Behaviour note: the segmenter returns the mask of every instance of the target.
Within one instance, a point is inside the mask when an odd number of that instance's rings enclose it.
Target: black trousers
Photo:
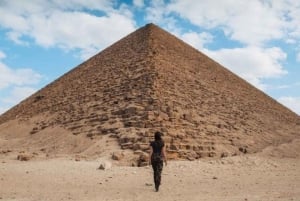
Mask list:
[[[154,174],[154,181],[156,190],[158,190],[159,186],[161,182],[161,175],[163,167],[163,161],[161,157],[155,157],[155,156],[151,158],[151,162]]]

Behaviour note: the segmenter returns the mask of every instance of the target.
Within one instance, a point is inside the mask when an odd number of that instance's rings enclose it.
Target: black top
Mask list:
[[[153,152],[153,153],[157,154],[161,154],[162,150],[162,149],[164,146],[164,142],[162,141],[152,141],[150,144],[151,148],[152,146]]]

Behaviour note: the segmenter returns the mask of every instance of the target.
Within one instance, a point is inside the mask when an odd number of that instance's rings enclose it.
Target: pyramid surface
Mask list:
[[[127,36],[75,68],[0,116],[0,146],[18,150],[25,149],[35,151],[39,151],[49,154],[83,154],[97,157],[119,151],[133,156],[130,160],[135,160],[148,150],[149,141],[153,139],[153,132],[158,131],[163,131],[169,158],[183,158],[192,160],[203,157],[216,157],[258,152],[271,145],[278,145],[300,137],[300,120],[298,116],[262,92],[203,54],[172,35],[153,24],[148,24]]]

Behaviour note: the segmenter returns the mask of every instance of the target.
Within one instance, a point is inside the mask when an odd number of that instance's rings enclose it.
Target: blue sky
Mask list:
[[[155,0],[151,1],[141,0],[124,1],[106,0],[0,0],[0,114],[7,110],[87,59],[138,28],[150,22],[154,23],[185,41],[221,64],[290,109],[300,115],[300,0],[193,0]]]

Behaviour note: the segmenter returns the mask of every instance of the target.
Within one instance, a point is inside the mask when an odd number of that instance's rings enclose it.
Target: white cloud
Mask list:
[[[1,92],[0,100],[0,114],[2,113],[18,102],[27,97],[31,94],[37,90],[32,86],[39,83],[42,77],[40,74],[32,70],[33,69],[25,68],[13,69],[9,67],[1,60],[7,56],[0,50],[0,94]]]
[[[296,83],[286,84],[281,84],[276,86],[276,85],[273,86],[268,88],[269,91],[271,89],[272,90],[276,89],[274,90],[281,89],[291,89],[295,88],[293,89],[298,89],[300,85],[300,82],[294,82]]]
[[[26,98],[35,92],[36,92],[36,89],[31,87],[26,87],[27,86],[23,87],[13,87],[9,94],[8,95],[8,96],[1,98],[1,100],[2,102],[10,105],[14,105],[21,101],[22,100]]]
[[[213,37],[210,33],[204,32],[200,33],[192,32],[188,32],[181,35],[180,38],[189,44],[194,47],[197,47],[198,49],[202,49],[205,44],[208,43],[212,42],[213,38]]]
[[[93,49],[98,51],[135,30],[135,23],[132,18],[132,14],[123,3],[118,10],[113,9],[113,5],[112,1],[91,1],[75,0],[62,2],[57,0],[49,1],[17,1],[4,1],[0,7],[0,27],[4,28],[8,31],[7,36],[17,44],[25,43],[22,39],[23,36],[31,37],[38,45],[45,47],[59,47],[66,50],[77,49],[82,50],[83,55],[80,57],[87,58],[86,53]],[[99,16],[84,11],[84,9],[96,10],[103,14]]]
[[[278,101],[289,108],[293,111],[299,115],[300,115],[300,97],[282,97],[278,98]]]
[[[278,5],[274,4],[278,7],[284,10],[285,10],[286,21],[288,22],[288,29],[287,27],[288,35],[287,39],[298,41],[299,43],[300,35],[300,26],[299,28],[300,20],[300,1],[289,0],[285,0],[283,5],[281,4]],[[274,3],[279,3],[275,1]]]
[[[174,16],[169,15],[169,14],[166,9],[167,5],[164,0],[154,0],[149,2],[150,5],[145,9],[145,19],[150,23],[154,23],[158,25],[178,37],[181,37],[182,31],[183,33],[182,28],[177,25],[178,21]]]
[[[0,60],[5,58],[6,56],[4,52],[0,51]]]
[[[8,67],[3,63],[0,60],[0,90],[8,87],[12,85],[18,85],[16,86],[27,85],[31,85],[36,84],[41,80],[42,76],[36,72],[31,69],[28,68],[14,69]]]
[[[21,101],[28,97],[32,94],[37,91],[37,89],[30,87],[26,87],[14,87],[8,91],[10,92],[5,96],[0,97],[0,115],[9,109],[13,106],[17,104]]]
[[[140,8],[143,7],[144,7],[144,0],[133,0],[133,5]]]
[[[114,1],[108,0],[70,0],[66,1],[56,0],[52,0],[53,3],[55,7],[58,7],[64,9],[80,10],[85,8],[93,10],[100,10],[107,11],[111,11],[114,4]]]
[[[0,116],[2,114],[10,108],[8,107],[1,107],[0,105]]]
[[[87,10],[85,9],[92,10],[100,10],[106,12],[113,11],[114,1],[108,0],[70,0],[66,1],[56,0],[40,0],[36,1],[36,0],[31,1],[17,0],[2,0],[0,4],[2,10],[6,10],[10,11],[15,14],[19,15],[26,16],[34,15],[44,13],[46,16],[56,10],[68,10],[72,11]]]
[[[6,35],[9,39],[15,42],[16,44],[26,46],[24,45],[28,45],[30,44],[26,41],[24,41],[20,39],[22,35],[21,33],[17,32],[8,32]]]
[[[270,48],[264,48],[266,49],[255,47],[244,47],[246,48],[223,49],[215,51],[204,50],[205,53],[229,69],[236,74],[240,76],[258,88],[262,90],[266,89],[266,87],[262,81],[263,79],[270,78],[279,77],[286,74],[287,72],[283,67],[281,63],[286,57],[286,55],[281,49],[276,47]]]
[[[249,1],[221,0],[223,1],[213,0],[201,0],[197,1],[189,0],[182,1],[174,0],[167,7],[168,12],[173,12],[178,14],[183,18],[189,20],[192,24],[210,29],[217,28],[222,29],[227,36],[234,40],[236,40],[249,45],[259,45],[267,41],[274,39],[287,39],[287,36],[300,38],[300,29],[298,25],[300,24],[300,12],[299,1],[286,0],[270,1],[253,0]]]
[[[166,19],[164,15],[165,13],[166,15],[165,11],[166,3],[165,5],[164,0],[155,0],[151,1],[150,5],[146,10],[146,18],[149,22],[153,22],[159,24],[164,21],[166,20]]]
[[[83,61],[85,61],[91,57],[92,56],[98,53],[99,51],[100,50],[96,47],[89,47],[82,49],[79,54],[80,55],[75,55],[77,56]]]
[[[75,48],[79,48],[83,49],[93,47],[102,48],[121,38],[125,34],[130,32],[134,30],[133,24],[131,20],[127,19],[123,16],[116,13],[112,13],[108,16],[100,17],[94,16],[87,13],[75,12],[59,12],[54,13],[47,18],[34,18],[32,21],[34,28],[31,33],[30,33],[37,43],[45,47],[58,45],[64,48],[71,49]]]
[[[300,52],[298,53],[297,53],[296,57],[296,61],[300,63]]]

